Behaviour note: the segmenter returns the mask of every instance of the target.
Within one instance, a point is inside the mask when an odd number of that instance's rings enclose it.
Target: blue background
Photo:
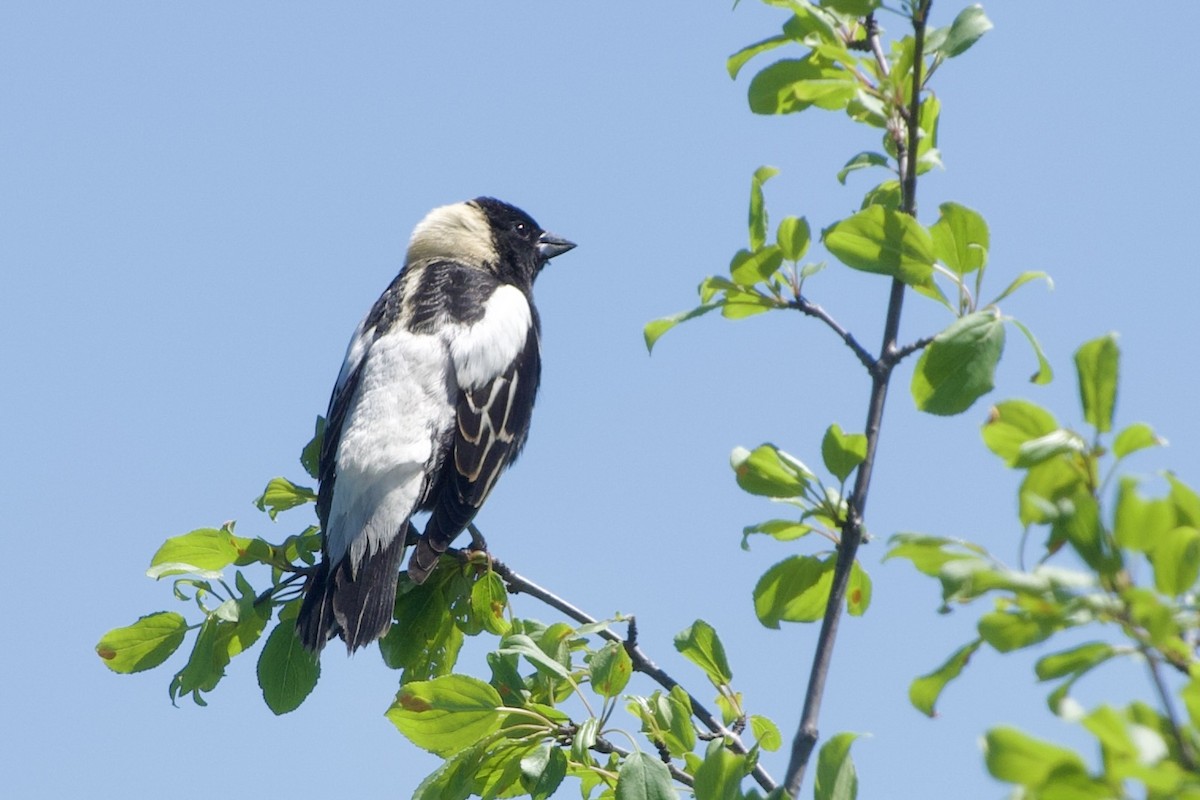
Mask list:
[[[5,426],[0,488],[5,513],[4,656],[0,661],[0,755],[6,795],[14,797],[307,796],[406,797],[438,761],[407,743],[383,716],[397,682],[372,651],[350,659],[331,648],[316,693],[295,713],[275,718],[259,699],[252,656],[237,659],[207,708],[168,703],[169,667],[135,677],[111,675],[92,650],[104,631],[179,603],[142,573],[163,538],[236,517],[241,533],[279,539],[311,521],[307,508],[271,522],[250,505],[272,475],[303,477],[296,458],[326,402],[352,328],[399,268],[410,229],[430,207],[488,193],[516,203],[580,248],[552,263],[536,289],[544,325],[544,379],[529,447],[478,519],[498,556],[596,614],[636,613],[645,649],[703,697],[710,691],[702,675],[673,652],[671,636],[701,616],[721,632],[747,705],[793,735],[817,627],[761,628],[749,592],[765,568],[810,543],[739,546],[741,526],[775,516],[778,510],[737,490],[727,462],[731,447],[771,441],[816,465],[825,425],[861,428],[869,382],[849,352],[819,323],[784,313],[733,323],[712,316],[670,333],[648,358],[640,335],[644,322],[694,305],[696,284],[744,245],[748,178],[763,163],[783,170],[766,188],[772,217],[803,213],[817,229],[854,210],[873,175],[834,181],[842,162],[879,140],[836,114],[756,118],[723,65],[729,53],[776,32],[785,15],[764,5],[671,1],[652,3],[43,2],[6,4],[0,12],[0,379]],[[921,220],[951,199],[980,210],[990,222],[992,294],[1023,269],[1049,270],[1057,289],[1032,284],[1002,306],[1038,333],[1059,375],[1048,389],[1027,384],[1035,358],[1013,330],[992,399],[1025,395],[1079,425],[1070,355],[1083,340],[1116,329],[1124,355],[1117,423],[1150,420],[1173,446],[1131,460],[1146,475],[1163,466],[1200,482],[1195,366],[1197,62],[1183,36],[1200,24],[1200,6],[1190,3],[1092,4],[988,3],[997,30],[936,75],[945,168],[921,180]],[[982,650],[929,721],[908,706],[907,685],[972,636],[975,609],[937,616],[938,588],[903,562],[880,563],[887,535],[908,530],[971,538],[1016,562],[1015,480],[978,440],[987,402],[952,420],[920,415],[906,393],[912,362],[899,369],[883,435],[862,560],[876,581],[868,615],[843,622],[821,728],[870,733],[853,748],[865,797],[1002,797],[1005,789],[986,776],[977,740],[989,726],[1006,722],[1091,751],[1088,738],[1047,712],[1029,667],[1044,649],[1002,658]],[[888,283],[832,264],[806,290],[872,347],[878,342]],[[1111,665],[1077,687],[1084,705],[1149,694],[1142,667]],[[946,311],[910,295],[901,335],[906,342],[948,325]],[[459,668],[482,673],[482,650],[468,646]],[[552,620],[550,610],[517,597],[517,613]],[[959,4],[937,2],[933,22],[948,24]],[[786,748],[764,764],[782,778]]]

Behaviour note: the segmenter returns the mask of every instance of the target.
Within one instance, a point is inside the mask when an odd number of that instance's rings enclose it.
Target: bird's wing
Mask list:
[[[456,408],[456,427],[443,468],[425,504],[432,512],[423,537],[410,563],[409,574],[418,582],[435,565],[437,557],[473,518],[487,497],[501,472],[517,457],[526,440],[540,376],[540,353],[538,323],[532,308],[526,305],[528,312],[518,328],[519,315],[513,315],[511,325],[504,327],[493,321],[482,324],[502,329],[480,339],[504,354],[503,360],[493,354],[472,359],[457,358],[461,388]],[[504,339],[523,327],[523,339],[516,348],[505,353]],[[488,362],[496,366],[489,377],[483,373]],[[488,311],[500,310],[501,302]],[[475,380],[462,381],[467,374]],[[470,363],[470,371],[460,368]]]

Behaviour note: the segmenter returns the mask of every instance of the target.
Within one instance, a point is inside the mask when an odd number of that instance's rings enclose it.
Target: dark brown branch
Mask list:
[[[1161,675],[1157,658],[1148,648],[1143,647],[1142,653],[1146,660],[1150,674],[1169,724],[1171,731],[1179,750],[1180,761],[1186,770],[1194,772],[1197,768],[1196,756],[1191,745],[1180,724],[1170,693]]]
[[[784,787],[792,797],[798,797],[806,769],[819,736],[818,719],[850,575],[865,530],[863,522],[892,368],[908,352],[896,346],[906,286],[896,278],[891,286],[880,357],[873,362],[871,392],[866,420],[867,454],[857,472],[854,487],[848,500],[831,588],[814,655],[799,726],[793,741]],[[897,148],[902,194],[902,211],[916,215],[916,167],[914,162],[918,144],[925,28],[932,0],[918,0],[913,11],[914,43],[914,76],[912,93],[906,115],[907,125],[897,120],[891,128]],[[879,39],[878,28],[873,16],[866,19],[869,40],[881,74],[887,76],[889,67]]]
[[[555,594],[515,572],[505,564],[489,554],[493,571],[503,579],[512,592],[526,594],[536,598],[581,624],[595,624],[598,620]],[[645,654],[636,642],[636,624],[631,622],[631,634],[626,640],[606,628],[599,630],[598,635],[607,640],[621,643],[630,657],[634,670],[646,675],[669,692],[680,684]],[[693,713],[712,733],[724,737],[729,743],[730,750],[743,755],[749,751],[736,732],[730,730],[694,695],[684,690],[687,694]],[[752,775],[758,784],[769,793],[778,785],[761,764],[755,766]]]
[[[836,333],[855,354],[868,372],[873,373],[877,367],[876,360],[869,351],[859,343],[851,333],[844,328],[826,311],[820,305],[813,303],[799,294],[794,301],[789,302],[789,306],[798,310],[802,313],[820,320]]]
[[[597,736],[595,743],[591,749],[603,754],[617,753],[621,758],[627,758],[631,752],[612,743],[603,737]],[[667,759],[662,759],[671,775],[676,781],[690,788],[694,787],[694,780],[692,776],[682,771]]]
[[[905,358],[925,348],[934,340],[934,336],[925,336],[902,347],[896,348],[888,354],[887,358],[893,365],[898,363]]]

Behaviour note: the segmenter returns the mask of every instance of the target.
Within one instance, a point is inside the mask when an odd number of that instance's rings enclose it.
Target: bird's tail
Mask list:
[[[400,565],[406,546],[406,529],[386,545],[382,551],[368,555],[360,565],[355,575],[351,569],[349,553],[332,568],[328,559],[324,560],[309,579],[296,624],[297,633],[303,645],[313,653],[319,653],[326,643],[335,636],[340,636],[351,653],[384,635],[390,627],[394,608]]]

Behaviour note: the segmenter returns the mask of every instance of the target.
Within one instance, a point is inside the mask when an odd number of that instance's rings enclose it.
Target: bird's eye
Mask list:
[[[513,230],[518,234],[522,236],[527,236],[529,231],[529,227],[526,223],[522,222],[516,222],[513,226]]]

